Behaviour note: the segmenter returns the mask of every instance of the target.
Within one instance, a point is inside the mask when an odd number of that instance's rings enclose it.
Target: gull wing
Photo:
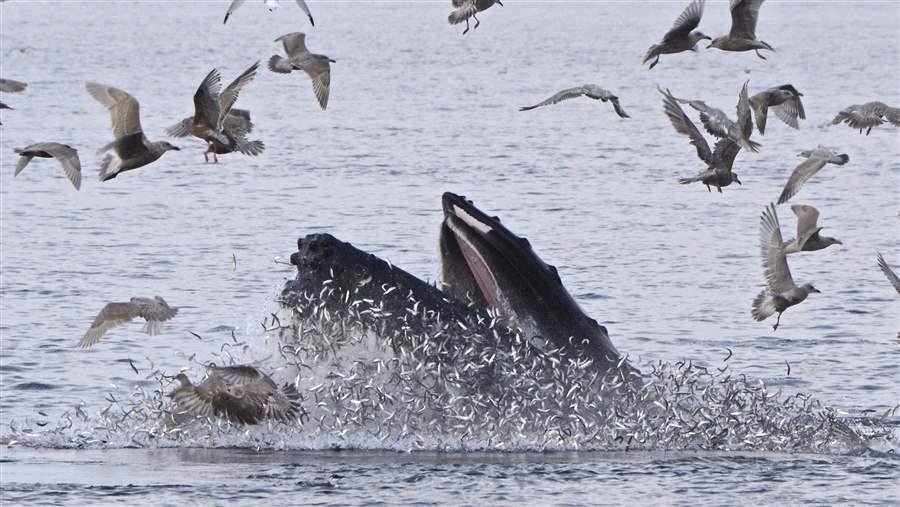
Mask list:
[[[733,38],[756,40],[755,31],[760,8],[765,0],[731,0],[730,4],[732,20],[732,24],[729,36]]]
[[[582,86],[566,89],[559,92],[547,99],[535,105],[531,106],[521,107],[519,111],[525,111],[548,105],[556,104],[562,101],[579,97],[583,95],[584,91]]]
[[[894,271],[890,267],[885,260],[879,252],[878,257],[878,263],[879,267],[885,275],[891,284],[900,296],[900,279]]]
[[[704,8],[705,0],[694,0],[680,15],[676,20],[673,25],[663,38],[663,42],[668,42],[674,40],[686,38],[689,33],[698,27],[702,17]]]
[[[783,239],[777,214],[774,204],[770,204],[761,215],[760,230],[760,243],[762,263],[765,277],[770,290],[776,294],[786,292],[796,287],[790,272],[783,246]]]
[[[327,58],[326,57],[316,58],[304,64],[303,69],[311,78],[315,95],[322,109],[325,110],[328,102],[330,87],[330,65]]]
[[[784,187],[782,192],[778,200],[778,204],[782,204],[786,202],[797,193],[810,178],[825,166],[828,160],[813,152],[810,157],[805,160],[795,168]]]
[[[315,26],[315,23],[313,17],[309,8],[304,0],[296,0],[296,2],[299,7],[307,16],[312,26]]]
[[[140,109],[138,101],[131,95],[117,88],[97,83],[89,82],[86,86],[87,91],[110,112],[113,134],[117,140],[133,134],[143,134],[140,119]]]
[[[246,70],[242,74],[226,87],[222,93],[218,97],[219,111],[219,115],[217,120],[218,130],[222,130],[222,127],[228,115],[236,101],[242,88],[255,78],[260,62],[257,61]]]
[[[747,139],[753,134],[753,123],[748,95],[748,87],[749,81],[745,81],[745,82],[740,93],[736,108],[737,118],[737,124],[743,136]]]
[[[277,38],[274,42],[282,42],[285,51],[288,56],[292,57],[303,54],[308,53],[308,51],[305,45],[305,34],[300,32],[293,32]]]
[[[195,109],[194,119],[194,123],[206,126],[211,129],[217,130],[220,113],[219,98],[221,87],[221,78],[217,69],[213,69],[206,76],[197,89],[193,97]]]
[[[223,24],[227,23],[227,21],[233,12],[237,10],[244,2],[246,0],[233,0],[229,7],[223,20]]]
[[[169,127],[165,130],[165,135],[172,137],[186,137],[191,135],[190,129],[193,124],[193,116],[184,119],[181,121]]]
[[[705,162],[711,164],[713,160],[713,154],[710,150],[708,143],[690,119],[684,112],[676,100],[669,91],[658,88],[663,95],[664,110],[676,132],[686,135],[690,138],[692,144],[696,147],[698,157]]]
[[[97,343],[102,336],[108,331],[113,328],[131,321],[138,316],[136,307],[130,303],[108,303],[98,314],[93,321],[89,329],[80,341],[79,346],[83,348],[87,348],[92,346]]]
[[[66,175],[76,189],[79,190],[81,183],[81,165],[77,150],[69,146],[58,143],[38,143],[32,146],[49,154],[59,162],[63,168]]]

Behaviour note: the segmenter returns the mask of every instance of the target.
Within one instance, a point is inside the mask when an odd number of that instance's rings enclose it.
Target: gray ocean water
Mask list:
[[[846,105],[873,100],[900,103],[900,3],[890,2],[768,2],[762,7],[757,34],[776,48],[765,62],[754,55],[708,51],[665,57],[651,72],[640,65],[645,49],[660,38],[688,2],[509,1],[482,14],[481,27],[465,36],[446,23],[449,2],[308,1],[318,24],[312,29],[290,1],[274,14],[250,1],[223,27],[225,2],[4,2],[0,8],[0,75],[30,83],[25,94],[5,94],[0,139],[0,436],[18,443],[0,448],[3,503],[61,505],[307,504],[313,505],[396,504],[896,504],[900,498],[896,438],[867,456],[660,449],[628,452],[576,449],[466,452],[423,441],[420,452],[374,441],[359,446],[383,450],[332,451],[335,438],[280,440],[274,447],[237,428],[221,449],[197,440],[141,450],[125,439],[83,438],[112,396],[124,397],[155,368],[171,373],[221,356],[231,331],[250,348],[230,351],[236,361],[267,365],[263,327],[292,268],[274,261],[290,256],[300,235],[327,231],[430,281],[440,278],[437,239],[442,191],[462,193],[530,241],[543,259],[556,265],[567,288],[587,313],[605,325],[618,349],[640,363],[683,360],[718,366],[732,350],[729,367],[787,393],[807,392],[849,419],[879,415],[900,402],[897,295],[876,267],[876,251],[897,267],[900,148],[897,128],[878,127],[868,137],[828,122]],[[211,67],[220,68],[226,83],[250,65],[282,50],[273,38],[297,30],[308,32],[307,47],[335,59],[328,111],[318,109],[307,77],[261,72],[237,103],[251,110],[266,153],[256,159],[226,154],[218,165],[204,164],[200,140],[177,140],[182,149],[147,167],[99,184],[95,149],[111,140],[108,114],[84,91],[84,81],[97,81],[122,88],[140,99],[142,124],[151,140],[192,111],[192,93]],[[734,166],[743,183],[718,193],[676,182],[702,168],[686,138],[675,134],[664,115],[656,83],[733,113],[738,90],[748,78],[752,92],[789,82],[803,92],[807,118],[796,131],[771,117],[759,154],[740,152]],[[826,167],[791,201],[816,205],[826,232],[845,244],[789,258],[795,280],[814,283],[823,292],[787,312],[778,331],[750,319],[750,302],[763,285],[758,250],[759,213],[776,198],[802,151],[822,144],[849,154],[850,164]],[[114,330],[89,351],[76,344],[104,303],[157,294],[182,310],[159,337],[147,337],[136,322]],[[76,193],[54,161],[37,160],[15,179],[13,147],[50,139],[79,147],[85,183]],[[632,119],[619,120],[608,105],[582,98],[524,114],[517,111],[567,87],[594,82],[615,91]],[[727,3],[708,2],[701,29],[714,36],[728,31]],[[49,432],[79,407],[89,420],[58,432]],[[794,219],[787,205],[778,208],[785,236],[793,236]],[[896,416],[877,420],[896,427]]]

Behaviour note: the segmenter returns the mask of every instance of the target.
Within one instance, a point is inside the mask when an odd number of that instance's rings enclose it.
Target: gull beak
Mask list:
[[[171,148],[171,149],[176,151],[180,151],[180,148],[176,146],[173,145]]]
[[[739,179],[735,178],[735,182],[742,186],[742,182]]]
[[[814,288],[810,291],[816,293],[821,293],[821,291],[815,288]]]
[[[835,239],[835,243],[841,245],[843,245],[842,241]]]
[[[502,2],[500,0],[496,0],[496,3],[502,7],[503,6],[504,6]]]

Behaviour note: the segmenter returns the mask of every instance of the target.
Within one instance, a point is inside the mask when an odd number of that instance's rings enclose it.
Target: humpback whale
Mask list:
[[[483,326],[487,336],[499,334],[496,323],[500,319],[505,325],[507,335],[514,334],[525,340],[538,353],[558,353],[565,357],[587,358],[603,372],[613,369],[622,370],[630,382],[636,380],[640,375],[612,344],[606,328],[584,313],[563,285],[557,270],[538,256],[527,239],[512,232],[495,217],[488,215],[462,196],[447,192],[442,197],[444,216],[439,235],[442,276],[440,288],[328,234],[312,234],[298,240],[298,251],[291,255],[290,262],[297,267],[297,278],[288,282],[282,293],[282,303],[289,308],[302,308],[303,294],[322,293],[323,289],[346,297],[326,299],[323,307],[336,316],[345,310],[350,297],[398,316],[414,305],[416,314],[436,316],[437,320],[461,322],[464,328]],[[378,324],[382,335],[420,333],[429,325],[428,318],[384,320]]]

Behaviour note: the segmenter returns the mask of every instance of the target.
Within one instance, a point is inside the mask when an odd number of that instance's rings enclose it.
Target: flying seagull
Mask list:
[[[900,279],[894,271],[890,267],[880,253],[878,253],[878,265],[881,270],[887,278],[888,280],[900,296]]]
[[[184,416],[204,418],[218,416],[238,424],[255,424],[268,419],[289,423],[297,419],[300,408],[299,404],[300,396],[293,384],[286,384],[279,388],[271,378],[254,367],[245,365],[222,367],[210,366],[207,377],[201,384],[193,384],[185,374],[181,373],[174,378],[181,384],[168,395],[175,403],[177,411],[175,415],[176,420],[182,420]]]
[[[795,204],[790,207],[798,219],[797,226],[797,237],[784,243],[784,249],[786,255],[802,251],[815,251],[823,249],[834,244],[843,244],[841,241],[834,238],[819,235],[822,228],[817,226],[817,221],[819,216],[819,212],[815,207],[808,205]]]
[[[581,96],[585,96],[595,100],[600,100],[603,102],[611,102],[615,111],[620,118],[629,118],[629,115],[621,108],[618,97],[614,95],[610,92],[594,84],[587,84],[582,86],[566,89],[559,92],[544,101],[532,106],[521,107],[519,111],[527,111],[543,106],[555,104],[565,100],[576,98]]]
[[[762,59],[767,59],[759,52],[760,48],[775,51],[772,46],[765,42],[757,39],[755,32],[760,8],[765,0],[730,0],[730,6],[732,22],[729,34],[713,39],[707,48],[716,48],[722,50],[739,52],[755,50],[757,56]]]
[[[760,244],[763,269],[767,284],[767,288],[760,292],[753,301],[752,308],[752,317],[757,321],[762,321],[777,312],[778,317],[772,330],[777,330],[782,313],[788,308],[804,301],[810,293],[820,293],[812,284],[805,284],[801,287],[796,286],[789,269],[785,252],[780,226],[774,204],[770,204],[761,215],[760,234]]]
[[[167,151],[180,149],[165,141],[150,142],[144,134],[140,122],[138,101],[132,96],[118,88],[91,82],[86,85],[87,91],[110,112],[113,132],[115,140],[100,148],[98,154],[113,150],[113,154],[108,154],[102,159],[99,174],[100,181],[106,181],[117,177],[119,173],[145,166],[159,159]]]
[[[54,158],[58,160],[68,178],[76,189],[80,191],[81,179],[81,165],[76,149],[68,145],[52,142],[43,142],[30,145],[23,148],[15,148],[15,153],[21,155],[16,165],[14,176],[17,176],[29,163],[34,157],[45,158]]]
[[[721,194],[721,188],[735,182],[742,185],[737,174],[732,172],[732,167],[736,156],[741,147],[729,138],[722,138],[716,143],[714,151],[710,150],[709,144],[694,124],[679,105],[677,99],[667,90],[663,91],[660,87],[659,91],[664,95],[664,110],[676,132],[688,136],[695,147],[699,158],[707,164],[707,169],[699,173],[695,177],[680,178],[678,183],[685,184],[696,182],[702,182],[710,192],[712,186],[716,186]]]
[[[0,78],[0,92],[7,93],[16,93],[23,92],[27,87],[27,83],[22,82],[10,79],[6,79]]]
[[[861,134],[864,129],[867,136],[871,132],[872,128],[882,124],[886,121],[895,126],[900,126],[900,108],[895,107],[891,107],[880,101],[874,101],[863,104],[851,105],[836,115],[832,122],[833,126],[843,122],[852,128],[858,129]]]
[[[324,55],[310,53],[305,46],[305,34],[300,32],[293,32],[277,38],[274,42],[282,42],[287,58],[277,55],[273,55],[268,62],[269,69],[276,73],[290,73],[294,70],[304,70],[312,80],[314,92],[321,107],[325,111],[328,102],[330,85],[330,63],[335,63],[336,61]]]
[[[260,62],[256,62],[230,84],[220,93],[220,76],[217,70],[213,69],[200,84],[194,96],[195,111],[193,116],[185,119],[166,130],[167,135],[175,137],[195,136],[207,142],[207,149],[203,156],[208,163],[208,154],[213,153],[214,162],[218,162],[217,154],[238,151],[247,155],[258,155],[264,150],[264,144],[259,141],[247,141],[246,136],[252,128],[248,111],[232,109],[242,88],[255,77]]]
[[[233,0],[223,20],[223,24],[227,23],[228,20],[232,13],[238,9],[243,4],[245,0]],[[304,0],[296,0],[297,5],[302,9],[307,16],[312,26],[316,26],[314,20],[309,8]],[[270,13],[279,7],[279,0],[263,0]]]
[[[748,93],[749,80],[742,86],[737,105],[737,121],[732,121],[722,110],[707,105],[704,101],[672,98],[678,102],[689,105],[700,113],[700,120],[707,132],[720,139],[728,138],[743,148],[757,153],[761,145],[749,139],[753,132],[753,124]]]
[[[800,97],[804,95],[790,84],[785,84],[762,91],[750,97],[750,103],[755,115],[757,128],[764,135],[769,107],[782,122],[795,129],[799,128],[798,119],[805,119],[805,112]]]
[[[792,197],[797,194],[805,183],[828,163],[839,165],[845,165],[849,160],[848,154],[839,154],[835,151],[820,145],[817,149],[802,151],[799,155],[807,158],[794,169],[787,182],[778,200],[778,204],[782,204],[788,201]]]
[[[469,18],[475,19],[476,25],[472,28],[478,28],[480,22],[477,17],[477,13],[484,11],[491,7],[496,3],[502,7],[503,5],[500,0],[452,0],[452,5],[456,10],[451,13],[448,18],[449,24],[454,25],[464,22],[466,23],[466,29],[461,33],[465,34],[470,30]]]
[[[85,348],[93,346],[109,330],[139,317],[146,321],[143,330],[146,334],[157,335],[162,331],[163,322],[170,320],[177,314],[179,308],[171,308],[159,295],[153,298],[137,297],[131,298],[129,302],[107,303],[95,318],[90,327],[79,343],[80,347]]]
[[[688,51],[696,51],[695,45],[702,39],[712,40],[711,38],[696,29],[701,21],[706,0],[693,0],[676,20],[671,28],[664,36],[660,43],[652,45],[648,50],[644,59],[643,64],[653,60],[649,67],[651,70],[659,61],[660,54],[673,54]]]

